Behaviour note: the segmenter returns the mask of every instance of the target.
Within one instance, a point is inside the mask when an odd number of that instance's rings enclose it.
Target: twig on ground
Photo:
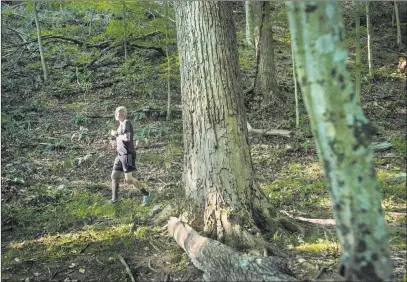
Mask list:
[[[135,280],[133,276],[129,267],[122,256],[120,254],[118,257],[120,261],[124,266],[126,270],[126,271],[129,275],[132,282],[135,282]]]
[[[66,268],[62,268],[64,269],[61,269],[57,271],[51,276],[50,281],[53,280],[54,277],[58,274],[64,271],[65,269],[66,271]]]
[[[89,246],[91,244],[87,243],[84,248],[82,248],[79,252],[79,253],[83,253]]]
[[[153,268],[152,269],[151,263],[151,259],[149,259],[148,264],[149,269],[153,271],[154,272],[158,273],[159,271]]]
[[[160,249],[150,242],[151,245],[157,252],[161,252]]]
[[[314,281],[320,278],[321,276],[329,267],[334,265],[334,263],[331,263],[325,266],[322,266],[316,275],[312,280],[313,281]]]

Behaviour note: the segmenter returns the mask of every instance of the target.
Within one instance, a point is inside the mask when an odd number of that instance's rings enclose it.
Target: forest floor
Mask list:
[[[56,97],[51,83],[33,91],[33,86],[18,77],[13,77],[14,86],[2,87],[1,208],[1,281],[131,281],[123,262],[127,264],[136,281],[197,281],[202,279],[202,273],[193,266],[189,259],[162,227],[153,223],[158,212],[162,210],[176,197],[182,195],[182,170],[183,162],[182,121],[179,115],[168,122],[158,111],[155,115],[149,108],[165,109],[165,93],[158,94],[153,100],[147,97],[141,98],[121,84],[114,90],[108,88],[73,96]],[[288,138],[276,137],[250,136],[250,146],[258,183],[276,207],[294,217],[302,219],[305,224],[315,225],[316,232],[310,236],[295,233],[288,237],[273,233],[272,239],[285,250],[295,273],[299,279],[311,279],[323,268],[320,280],[338,280],[337,269],[340,256],[340,246],[333,227],[331,204],[313,141],[307,126],[303,124],[300,135]],[[391,250],[398,281],[406,279],[406,157],[406,124],[405,77],[397,73],[393,64],[403,54],[386,45],[387,40],[378,37],[374,43],[377,72],[373,81],[363,79],[362,104],[366,115],[380,129],[373,142],[389,142],[394,146],[386,151],[375,152],[374,158],[390,239]],[[120,201],[112,206],[110,202],[111,190],[110,175],[115,152],[109,146],[108,131],[117,127],[112,111],[119,105],[125,105],[130,111],[138,141],[136,177],[145,182],[155,194],[149,207],[141,207],[142,197],[138,191],[121,183]],[[294,129],[293,110],[281,112],[278,108],[268,108],[262,111],[250,111],[248,115],[250,124],[256,128]],[[281,85],[290,85],[291,64],[288,45],[279,42],[276,51]],[[291,85],[286,91],[292,93]]]

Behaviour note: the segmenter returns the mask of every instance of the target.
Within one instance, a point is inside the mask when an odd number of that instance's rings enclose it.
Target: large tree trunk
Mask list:
[[[254,86],[254,91],[255,95],[262,95],[264,103],[268,104],[272,99],[276,99],[280,104],[286,100],[286,97],[282,96],[277,90],[277,83],[274,51],[273,34],[272,28],[271,7],[270,2],[264,1],[259,2],[254,2],[253,7],[255,18],[255,24],[254,31],[255,39],[257,68]]]
[[[380,190],[375,175],[370,137],[372,130],[372,126],[365,116],[354,92],[349,73],[346,68],[347,52],[344,36],[345,32],[341,15],[340,5],[337,1],[311,2],[289,1],[287,5],[292,39],[299,79],[320,159],[323,166],[333,204],[333,211],[343,253],[342,272],[347,280],[388,281],[394,278],[385,223],[381,206]]]
[[[189,212],[184,214],[186,221],[196,228],[204,226],[203,230],[209,236],[231,245],[237,244],[252,247],[256,244],[248,233],[248,229],[259,231],[256,222],[262,221],[275,233],[280,224],[293,231],[299,230],[282,217],[271,207],[265,196],[255,184],[253,178],[254,174],[248,142],[247,124],[240,81],[235,30],[230,2],[194,1],[176,1],[176,5],[178,45],[180,64],[182,101],[183,105],[184,163],[183,175],[187,201],[191,208]]]
[[[251,213],[254,187],[252,162],[248,145],[246,116],[241,95],[242,91],[239,81],[240,77],[232,9],[230,2],[191,1],[180,1],[176,3],[178,43],[180,62],[181,85],[183,112],[184,148],[185,153],[184,164],[184,180],[187,198],[204,210],[204,231],[220,240],[232,232],[228,217],[232,214],[240,214],[239,222],[246,218],[251,218]]]

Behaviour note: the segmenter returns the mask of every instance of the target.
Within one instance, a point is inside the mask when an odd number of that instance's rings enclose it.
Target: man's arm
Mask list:
[[[118,140],[126,141],[130,141],[130,133],[124,133],[122,134],[118,134],[117,137]]]
[[[116,140],[129,141],[130,139],[130,133],[128,132],[124,132],[126,133],[121,134],[114,130],[111,130],[111,136],[117,137],[116,138]]]

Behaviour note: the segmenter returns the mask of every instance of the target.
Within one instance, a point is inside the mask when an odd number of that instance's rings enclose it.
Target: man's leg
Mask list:
[[[125,179],[126,183],[132,184],[138,189],[142,192],[143,196],[143,206],[148,206],[150,202],[151,194],[151,192],[146,191],[144,187],[142,186],[145,186],[134,177],[133,178],[132,172],[126,172],[125,175]]]
[[[121,171],[113,170],[111,175],[112,183],[112,202],[113,202],[117,201],[118,197],[119,181],[120,176],[122,172]]]
[[[132,172],[126,172],[125,175],[125,179],[126,183],[134,185],[137,189],[141,191],[144,196],[148,195],[148,191],[145,190],[145,185],[144,185],[139,181],[132,175]]]

